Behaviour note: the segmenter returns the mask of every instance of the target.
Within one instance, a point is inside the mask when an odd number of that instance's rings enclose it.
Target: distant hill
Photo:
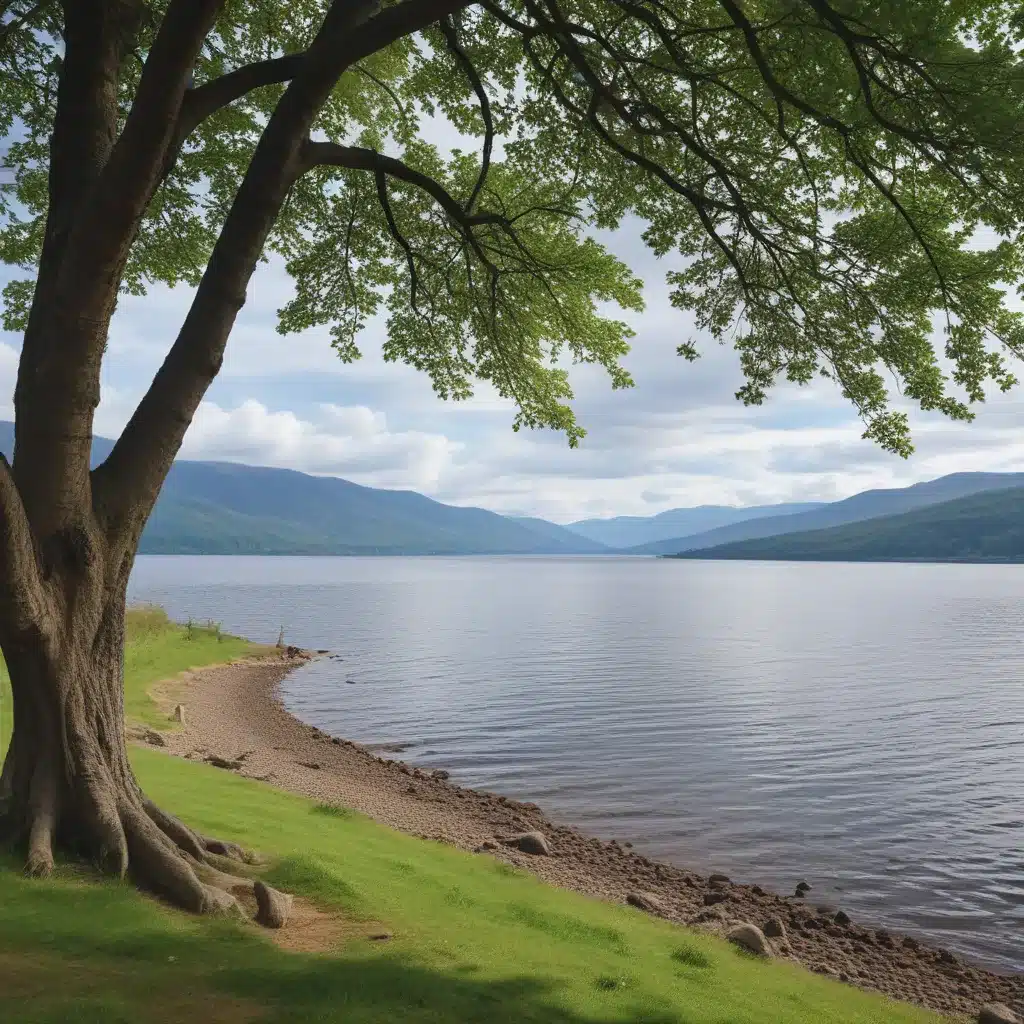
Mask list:
[[[509,521],[523,526],[537,533],[543,538],[563,545],[570,544],[578,549],[573,553],[586,554],[603,554],[616,553],[608,546],[578,534],[568,528],[540,518],[520,516],[505,516]]]
[[[317,477],[290,470],[227,463],[186,461],[174,463],[140,544],[140,553],[249,554],[589,554],[607,550],[555,524],[540,520],[516,521],[483,509],[448,506],[414,492],[374,489],[333,477]],[[10,456],[13,446],[13,424],[0,422],[0,449]],[[113,444],[107,438],[94,439],[94,464],[107,456]]]
[[[1002,490],[987,491],[903,513],[830,528],[749,540],[682,553],[671,557],[702,559],[851,561],[1024,562],[1024,486]]]
[[[764,517],[799,513],[822,507],[822,503],[789,503],[774,505],[743,507],[705,505],[691,508],[676,508],[649,517],[625,516],[602,519],[589,519],[570,523],[567,528],[581,536],[611,548],[632,549],[631,553],[662,553],[639,550],[640,546],[671,540],[731,524]],[[678,545],[668,550],[679,550]]]
[[[630,550],[634,554],[669,554],[709,548],[729,543],[820,529],[900,513],[986,491],[1024,486],[1024,473],[958,473],[899,489],[869,490],[809,511],[789,515],[764,517],[678,538],[653,550],[648,547]]]

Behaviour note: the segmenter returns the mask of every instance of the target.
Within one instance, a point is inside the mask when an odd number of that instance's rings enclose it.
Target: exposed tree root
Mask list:
[[[176,906],[193,913],[248,917],[239,899],[241,895],[253,898],[254,879],[244,873],[244,866],[256,862],[254,857],[235,843],[201,835],[146,798],[115,800],[107,787],[85,785],[76,820],[76,846],[90,851],[101,869],[120,878],[128,874],[140,888],[163,897]],[[26,873],[42,878],[52,873],[57,842],[60,787],[41,773],[36,774],[28,806]]]

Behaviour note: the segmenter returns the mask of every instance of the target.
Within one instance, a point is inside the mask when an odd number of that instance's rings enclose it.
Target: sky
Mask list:
[[[906,462],[861,439],[862,425],[833,386],[824,381],[805,388],[782,385],[761,408],[745,408],[733,396],[741,380],[736,353],[704,338],[702,359],[690,364],[675,355],[676,344],[694,333],[687,315],[668,306],[663,266],[645,251],[636,231],[623,230],[611,239],[617,251],[645,280],[646,311],[628,316],[637,334],[625,363],[637,381],[634,390],[612,391],[604,374],[587,366],[573,371],[577,414],[589,433],[575,451],[555,432],[512,431],[513,407],[482,387],[471,401],[449,404],[434,397],[427,378],[414,369],[382,361],[383,323],[373,322],[361,336],[362,360],[343,365],[330,347],[325,329],[282,338],[275,330],[276,312],[291,293],[284,267],[272,263],[259,269],[228,345],[224,366],[186,437],[181,457],[268,465],[339,476],[372,486],[413,489],[450,504],[482,506],[502,513],[539,515],[561,523],[592,516],[648,515],[679,506],[837,499],[871,487],[900,486],[961,470],[1024,471],[1024,392],[996,397],[985,405],[973,424],[960,425],[918,412],[912,419],[918,451]],[[116,437],[158,366],[189,304],[190,290],[160,287],[145,297],[123,299],[112,327],[94,432]],[[11,419],[19,338],[0,334],[0,418]]]
[[[860,438],[864,427],[834,386],[823,380],[803,388],[783,383],[761,408],[746,408],[733,397],[741,382],[737,354],[695,331],[688,313],[670,307],[664,275],[672,266],[655,258],[641,241],[639,223],[602,238],[645,282],[646,310],[622,315],[637,332],[625,364],[637,383],[633,389],[613,392],[604,371],[582,366],[572,371],[576,416],[589,433],[574,451],[563,436],[549,431],[512,431],[514,408],[483,384],[469,402],[443,403],[419,370],[382,361],[383,319],[371,322],[358,340],[364,358],[344,365],[331,349],[326,328],[283,337],[275,331],[277,310],[291,297],[291,282],[279,260],[259,267],[227,347],[225,362],[185,438],[181,458],[226,460],[338,476],[371,486],[415,490],[449,504],[481,506],[504,514],[537,515],[563,524],[581,518],[655,514],[670,508],[711,504],[744,505],[836,499],[873,487],[900,487],[960,470],[1024,471],[1024,390],[990,397],[972,424],[954,424],[937,415],[911,411],[916,453],[905,461]],[[94,433],[116,438],[160,364],[190,304],[191,289],[156,286],[144,297],[123,297],[112,324]],[[20,339],[0,331],[0,419],[11,419]],[[703,357],[691,364],[676,355],[677,345],[696,336]],[[454,144],[458,138],[442,126],[437,141]],[[0,286],[12,273],[0,266]]]

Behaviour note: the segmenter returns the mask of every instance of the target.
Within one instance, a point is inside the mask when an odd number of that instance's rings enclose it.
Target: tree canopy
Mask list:
[[[1024,84],[1012,4],[973,0],[884,3],[844,0],[410,0],[381,6],[316,0],[188,3],[129,0],[54,3],[8,0],[0,45],[0,124],[14,181],[3,188],[0,257],[25,273],[6,288],[6,329],[27,329],[49,213],[82,219],[81,198],[113,176],[118,155],[131,161],[132,118],[170,118],[175,125],[124,259],[119,289],[137,295],[154,281],[195,286],[215,272],[218,239],[231,241],[232,211],[245,217],[246,186],[279,175],[282,195],[259,253],[282,255],[295,282],[295,296],[279,313],[282,333],[326,324],[341,359],[357,358],[359,329],[382,308],[387,312],[386,356],[426,370],[440,396],[463,399],[481,377],[519,405],[518,424],[554,427],[579,440],[563,355],[605,366],[615,387],[631,383],[621,364],[631,330],[609,310],[641,308],[641,282],[592,233],[637,216],[655,254],[681,253],[684,269],[669,274],[673,300],[718,340],[735,342],[747,380],[738,397],[757,404],[779,376],[805,384],[819,374],[833,378],[863,415],[869,435],[896,452],[909,451],[908,420],[888,403],[893,386],[923,407],[966,419],[988,385],[1011,386],[1006,356],[1024,351],[1024,323],[1003,299],[1022,273],[1017,235],[1024,206]],[[116,108],[116,118],[61,126],[63,92],[92,87]],[[272,159],[275,119],[306,117],[297,159],[285,170]],[[467,138],[464,151],[446,152],[431,141],[432,114],[445,117]],[[319,74],[323,95],[289,114],[289,92]],[[171,61],[189,65],[181,101],[172,98]],[[84,163],[75,135],[91,132],[95,146]],[[698,356],[695,338],[677,345],[686,359]],[[60,211],[65,190],[79,201]]]

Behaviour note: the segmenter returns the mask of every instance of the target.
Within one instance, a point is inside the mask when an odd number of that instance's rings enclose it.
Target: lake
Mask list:
[[[1024,971],[1024,566],[704,562],[622,558],[287,558],[140,557],[131,580],[130,598],[158,602],[178,619],[217,620],[229,631],[272,643],[283,626],[286,643],[335,651],[343,660],[321,660],[294,673],[283,686],[284,702],[301,719],[359,743],[413,743],[400,757],[417,764],[447,768],[456,782],[539,803],[549,813],[604,838],[628,840],[649,856],[786,892],[806,878],[815,898],[843,906],[856,920],[917,934],[996,969]]]

